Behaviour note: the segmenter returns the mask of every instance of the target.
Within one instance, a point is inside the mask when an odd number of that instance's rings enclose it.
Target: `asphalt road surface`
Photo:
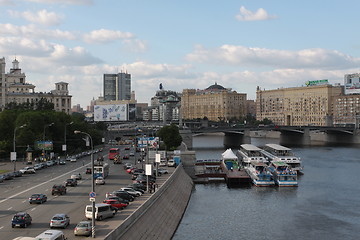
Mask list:
[[[77,162],[71,162],[67,161],[66,165],[57,165],[37,171],[36,174],[26,174],[20,177],[0,183],[0,229],[1,235],[0,239],[7,240],[13,240],[15,237],[24,236],[34,237],[46,230],[50,228],[49,225],[51,217],[58,213],[66,213],[70,218],[70,225],[65,229],[61,229],[68,239],[80,239],[84,237],[74,237],[73,230],[78,222],[85,220],[85,206],[91,203],[89,198],[89,194],[91,190],[91,174],[85,174],[86,167],[91,167],[90,155],[77,160]],[[123,164],[115,164],[107,160],[107,147],[102,153],[94,154],[95,160],[99,154],[104,155],[105,162],[109,162],[110,168],[110,173],[106,180],[106,185],[95,185],[96,199],[96,203],[102,202],[107,192],[119,189],[132,183],[131,177],[123,168]],[[110,218],[102,221],[96,221],[96,238],[102,239],[117,226],[146,200],[152,195],[147,193],[142,196],[135,199],[127,208],[116,214],[114,218]],[[67,186],[67,192],[65,195],[51,196],[51,190],[53,185],[62,183],[74,173],[81,173],[83,179],[78,181],[78,186],[74,187]],[[26,228],[11,228],[11,218],[18,212],[26,212],[30,214],[33,220],[31,225]],[[47,195],[48,201],[42,204],[29,204],[28,199],[33,193],[42,193]],[[158,178],[157,182],[160,186],[166,179],[167,175]],[[138,156],[136,156],[124,161],[134,163]],[[22,163],[17,163],[17,169],[24,167]]]

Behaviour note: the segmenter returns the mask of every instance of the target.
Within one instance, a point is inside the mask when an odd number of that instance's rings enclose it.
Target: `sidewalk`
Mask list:
[[[14,163],[12,162],[0,162],[0,173],[13,171],[14,169]],[[31,165],[26,165],[25,162],[16,162],[16,170],[18,170],[24,168],[25,166],[29,166]]]

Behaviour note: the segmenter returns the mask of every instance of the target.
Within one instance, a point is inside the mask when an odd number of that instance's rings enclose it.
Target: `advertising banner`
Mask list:
[[[51,141],[36,141],[35,144],[35,149],[40,150],[53,150],[53,142]]]
[[[118,104],[116,105],[95,105],[94,108],[94,121],[128,121],[128,105],[126,104]]]

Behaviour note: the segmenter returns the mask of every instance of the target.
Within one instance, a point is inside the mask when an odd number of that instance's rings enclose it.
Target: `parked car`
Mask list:
[[[139,191],[137,191],[131,188],[124,187],[119,190],[124,191],[125,191],[129,193],[131,195],[135,197],[138,197],[142,195],[143,194]]]
[[[163,168],[159,168],[158,171],[159,174],[167,174],[170,172],[168,170]]]
[[[137,190],[138,189],[142,189],[140,190],[146,191],[147,187],[145,184],[139,183],[133,183],[131,184],[127,187],[131,187]]]
[[[17,227],[26,227],[32,223],[32,218],[28,213],[24,212],[21,212],[17,213],[13,216],[11,224],[12,226],[12,228]]]
[[[15,177],[21,177],[23,174],[18,170],[13,172]]]
[[[64,214],[55,214],[52,218],[50,222],[50,228],[58,227],[63,228],[65,229],[69,224],[70,226],[70,219],[68,215]]]
[[[112,195],[117,196],[121,198],[122,198],[131,202],[134,201],[134,196],[133,196],[127,192],[118,190],[116,191],[114,191],[109,194]]]
[[[10,172],[3,174],[4,181],[5,180],[11,180],[15,178],[14,174],[11,172]]]
[[[39,170],[43,168],[42,165],[43,164],[35,164],[34,167],[35,170]]]
[[[36,173],[35,169],[32,167],[24,167],[24,168],[19,170],[21,173],[26,174],[32,174]]]
[[[88,236],[92,235],[92,223],[89,221],[82,221],[78,223],[74,229],[74,235],[77,236]]]
[[[76,162],[77,160],[77,158],[75,157],[71,157],[70,160],[70,162]]]
[[[108,204],[110,204],[112,206],[122,210],[123,209],[129,205],[127,204],[115,199],[107,199],[103,200],[103,203]]]
[[[4,179],[3,175],[0,175],[0,183],[4,181]]]
[[[59,165],[66,165],[66,161],[63,159],[62,158],[59,162]]]
[[[65,186],[70,186],[74,187],[77,186],[77,180],[73,178],[69,178],[71,179],[66,179],[64,182]]]
[[[71,178],[73,178],[77,180],[81,180],[82,179],[82,175],[79,173],[75,173],[77,174],[73,174],[72,173]]]
[[[29,199],[29,202],[30,204],[35,203],[41,203],[39,204],[46,202],[47,200],[47,196],[44,194],[32,194]]]
[[[96,177],[95,184],[98,185],[104,185],[105,183],[105,181],[103,177],[98,177],[97,179]]]
[[[52,195],[58,194],[61,195],[66,194],[66,186],[59,184],[55,184],[57,185],[53,185],[52,190]]]
[[[106,199],[104,200],[116,200],[120,202],[128,205],[130,203],[129,200],[124,199],[120,197],[113,195],[108,195]]]

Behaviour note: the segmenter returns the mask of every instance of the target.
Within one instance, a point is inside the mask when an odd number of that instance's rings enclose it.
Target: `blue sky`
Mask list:
[[[63,81],[68,82],[73,105],[78,104],[85,108],[93,98],[97,99],[103,93],[102,84],[103,74],[126,71],[132,75],[132,88],[135,92],[138,102],[149,102],[161,83],[166,90],[174,90],[179,92],[187,88],[204,89],[216,82],[223,86],[248,95],[248,99],[255,99],[257,86],[266,89],[303,86],[306,81],[312,80],[329,79],[330,83],[343,83],[344,74],[360,72],[360,32],[358,12],[360,1],[350,0],[339,1],[335,0],[327,1],[249,0],[245,1],[185,0],[180,1],[162,0],[135,0],[131,1],[115,0],[0,0],[0,57],[6,57],[8,72],[15,57],[20,61],[20,66],[27,77],[27,82],[36,84],[36,91],[51,91],[55,82]]]

